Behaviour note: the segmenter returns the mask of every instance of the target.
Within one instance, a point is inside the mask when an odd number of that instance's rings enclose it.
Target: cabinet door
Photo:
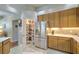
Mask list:
[[[65,48],[63,48],[63,44],[65,44],[65,42],[64,38],[59,38],[58,42],[58,46],[57,44],[59,50],[65,51]]]
[[[49,15],[48,20],[49,18],[49,23],[51,28],[54,27],[54,13],[49,13],[51,14],[47,14]]]
[[[2,54],[2,43],[0,43],[0,54]]]
[[[76,27],[77,26],[76,23],[76,9],[72,8],[74,9],[65,10],[60,12],[60,27]]]
[[[48,47],[51,48],[52,48],[52,37],[50,36],[48,36]]]
[[[71,8],[73,9],[68,9],[67,12],[68,15],[75,15],[76,13],[76,8]]]
[[[71,53],[77,53],[77,44],[76,40],[72,39],[71,42]]]
[[[69,38],[67,38],[61,37],[60,39],[59,37],[58,44],[58,49],[63,51],[70,52],[70,42]]]
[[[63,27],[68,27],[68,10],[65,10],[63,13]]]
[[[60,27],[68,27],[68,18],[67,11],[64,11],[60,12]]]
[[[7,40],[3,42],[3,54],[8,54],[10,51],[10,42],[11,41]]]
[[[60,24],[60,19],[59,12],[57,12],[56,14],[55,12],[54,18],[55,16],[54,21],[54,27],[61,27],[59,26]]]
[[[66,40],[66,42],[65,42],[65,47],[64,47],[64,45],[63,45],[63,48],[65,48],[65,50],[66,52],[70,52],[71,53],[71,38],[64,38],[69,40]],[[66,47],[66,48],[65,47]]]
[[[60,27],[68,27],[68,20],[67,16],[63,16],[65,15],[61,16],[62,17],[60,21],[61,25],[60,23]]]
[[[79,26],[79,7],[77,7],[76,10],[76,24],[78,28]]]
[[[60,14],[60,27],[63,27],[63,11],[61,11]]]
[[[79,26],[79,15],[76,15],[76,24],[78,28]]]
[[[48,40],[48,47],[51,48],[57,49],[57,38],[56,37],[52,37],[50,36]]]
[[[68,27],[68,17],[69,16],[65,15],[64,14],[63,18],[62,22],[63,20],[63,25],[61,26],[66,27]]]
[[[77,54],[79,54],[79,43],[77,43]]]
[[[36,17],[38,18],[38,21],[42,21],[43,20],[43,16],[41,15]]]
[[[76,15],[69,15],[68,18],[69,23],[69,27],[76,27],[77,26],[76,23]]]
[[[69,26],[67,27],[76,27],[77,26],[76,23],[76,8],[71,8],[73,9],[69,9],[68,12],[68,18]]]

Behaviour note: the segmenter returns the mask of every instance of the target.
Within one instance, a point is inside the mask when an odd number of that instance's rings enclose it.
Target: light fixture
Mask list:
[[[17,12],[16,9],[8,5],[7,4],[7,9],[8,11],[16,13]]]
[[[4,27],[0,26],[0,30],[1,29]]]

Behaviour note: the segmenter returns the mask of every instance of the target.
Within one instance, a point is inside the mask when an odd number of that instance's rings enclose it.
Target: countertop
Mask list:
[[[2,42],[12,37],[0,37],[0,42]]]
[[[79,36],[75,35],[63,34],[49,34],[46,36],[56,36],[63,37],[67,37],[72,38],[78,42],[79,42]]]

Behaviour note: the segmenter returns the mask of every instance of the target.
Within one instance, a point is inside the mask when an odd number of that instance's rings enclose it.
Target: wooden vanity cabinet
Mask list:
[[[0,54],[2,54],[2,43],[0,43]]]
[[[10,43],[10,39],[6,39],[8,40],[3,41],[3,49],[2,47],[3,51],[3,54],[8,54],[10,51],[10,46],[11,48]]]

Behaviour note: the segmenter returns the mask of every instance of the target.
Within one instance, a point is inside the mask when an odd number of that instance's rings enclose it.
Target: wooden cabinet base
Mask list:
[[[3,48],[1,49],[3,49],[2,53],[4,54],[8,54],[10,51],[10,40],[8,39],[4,41],[3,44]]]
[[[79,54],[79,43],[77,43],[77,54]]]
[[[58,42],[57,44],[59,45],[57,45],[59,50],[66,51],[67,52],[71,52],[71,48],[70,50],[71,47],[70,46],[71,38],[59,37]]]
[[[48,39],[48,47],[51,48],[61,51],[72,53],[71,48],[71,42],[72,38],[63,37],[53,36],[49,36]]]
[[[48,43],[48,47],[52,48],[57,49],[57,37],[49,37]]]
[[[0,54],[2,54],[2,43],[0,43]]]

